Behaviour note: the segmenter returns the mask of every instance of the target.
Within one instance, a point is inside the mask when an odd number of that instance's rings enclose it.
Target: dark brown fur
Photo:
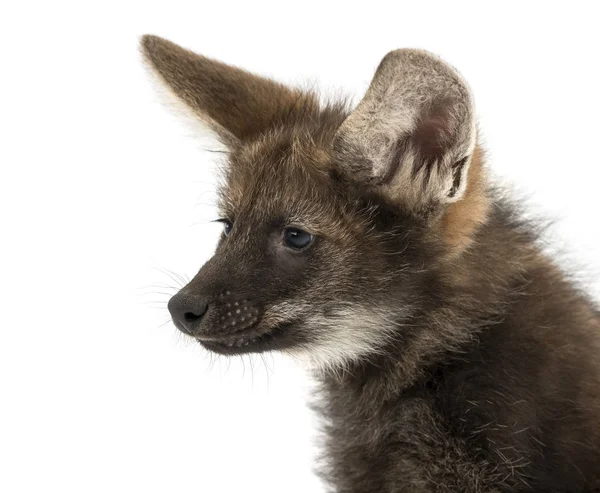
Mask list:
[[[350,112],[343,104],[320,107],[314,97],[191,53],[156,37],[143,38],[144,55],[169,88],[215,129],[231,150],[220,210],[234,225],[229,236],[221,238],[216,254],[181,293],[206,298],[209,308],[194,335],[210,350],[231,354],[245,351],[220,345],[219,341],[241,334],[229,321],[231,306],[250,308],[258,320],[246,330],[264,334],[252,351],[279,350],[296,355],[329,344],[333,333],[364,346],[366,337],[377,339],[368,351],[326,365],[315,373],[322,386],[315,407],[322,416],[325,434],[323,476],[334,491],[347,493],[424,492],[600,492],[600,316],[594,304],[537,246],[537,226],[522,219],[519,209],[489,183],[478,146],[469,156],[467,186],[460,200],[443,205],[435,202],[427,209],[409,206],[378,181],[354,172],[364,164],[362,156],[336,151],[336,134]],[[301,255],[283,249],[279,242],[281,229],[292,223],[315,234],[315,243]],[[356,318],[343,319],[350,309]],[[378,333],[377,320],[387,327]],[[372,320],[360,314],[373,312]],[[347,333],[338,327],[347,322]]]

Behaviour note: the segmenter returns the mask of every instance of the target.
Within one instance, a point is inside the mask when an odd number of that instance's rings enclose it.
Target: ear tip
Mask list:
[[[140,37],[139,42],[140,47],[144,50],[151,50],[162,38],[152,34],[145,34]]]
[[[400,48],[391,51],[385,56],[410,58],[411,57],[419,57],[440,58],[432,52],[425,49],[419,48]]]
[[[423,74],[429,74],[430,83],[435,80],[438,85],[438,89],[444,87],[453,86],[458,89],[462,96],[472,100],[470,89],[468,84],[460,72],[451,64],[438,55],[425,49],[415,48],[403,48],[391,51],[385,55],[380,64],[377,71],[387,75],[389,78],[414,82],[419,81],[424,84]],[[435,88],[430,84],[433,93]]]
[[[157,36],[149,34],[145,34],[140,37],[139,42],[139,49],[141,53],[147,61],[151,61],[153,53],[155,53],[157,45],[162,39]]]
[[[415,48],[402,48],[391,51],[385,55],[380,65],[426,66],[430,66],[433,65],[444,66],[448,68],[453,68],[438,55],[425,49]]]
[[[140,37],[139,46],[140,50],[145,57],[150,60],[160,55],[161,53],[178,46],[168,40],[152,34],[145,34]]]

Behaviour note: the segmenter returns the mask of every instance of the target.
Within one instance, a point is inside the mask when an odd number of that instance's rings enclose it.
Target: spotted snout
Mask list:
[[[261,313],[258,304],[247,298],[236,296],[229,291],[224,291],[210,297],[188,292],[184,289],[171,298],[168,304],[168,308],[176,327],[186,334],[200,339],[211,340],[227,339],[240,337],[258,323]]]

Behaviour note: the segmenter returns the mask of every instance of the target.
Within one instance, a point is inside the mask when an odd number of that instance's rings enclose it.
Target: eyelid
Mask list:
[[[305,222],[298,218],[291,218],[283,224],[283,229],[292,228],[299,229],[316,236],[317,232],[313,226]]]

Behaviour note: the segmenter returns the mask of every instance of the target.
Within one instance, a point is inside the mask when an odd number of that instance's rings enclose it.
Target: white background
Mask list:
[[[210,136],[195,135],[162,105],[140,64],[137,39],[144,33],[158,34],[207,55],[292,83],[319,83],[327,94],[345,89],[358,100],[385,52],[398,47],[422,47],[438,53],[460,69],[472,86],[492,170],[531,199],[532,207],[557,220],[554,244],[569,253],[570,262],[581,266],[596,296],[600,294],[599,147],[598,15],[593,2],[495,2],[460,3],[404,2],[300,2],[71,2],[5,2],[0,9],[0,250],[1,327],[0,338],[0,492],[318,492],[324,490],[313,473],[315,424],[305,404],[309,386],[307,376],[291,362],[269,355],[266,369],[261,358],[214,362],[167,323],[166,300],[177,285],[177,274],[191,277],[212,253],[220,226],[212,224],[216,154],[204,151],[217,148]]]

